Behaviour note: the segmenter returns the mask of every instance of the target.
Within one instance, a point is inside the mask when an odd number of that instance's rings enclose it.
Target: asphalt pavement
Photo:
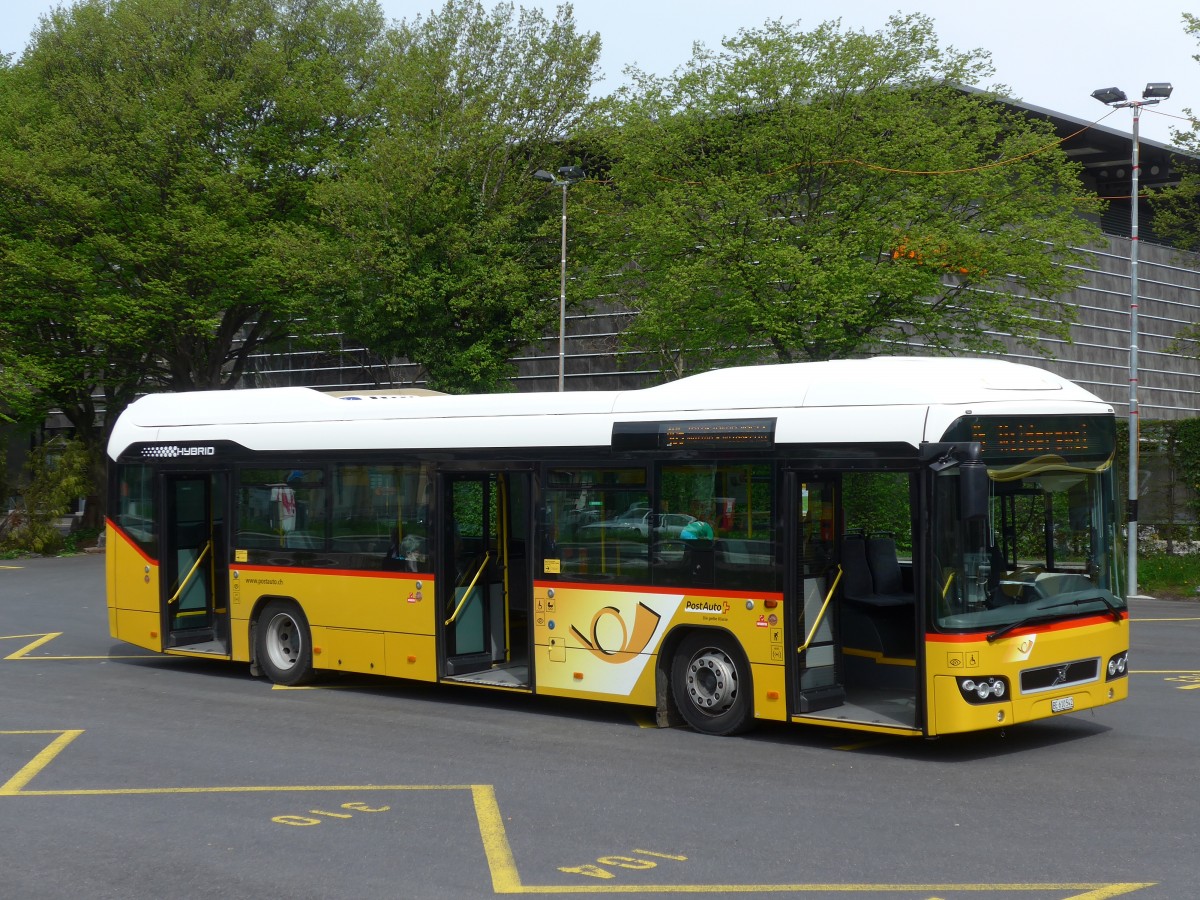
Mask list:
[[[1116,706],[1001,731],[928,741],[774,724],[732,739],[654,727],[644,710],[467,688],[336,677],[308,689],[280,689],[250,676],[247,665],[156,656],[113,641],[108,634],[102,555],[0,562],[0,898],[472,898],[509,894],[564,896],[580,893],[713,896],[987,898],[1190,900],[1200,895],[1200,603],[1134,600],[1131,699]]]

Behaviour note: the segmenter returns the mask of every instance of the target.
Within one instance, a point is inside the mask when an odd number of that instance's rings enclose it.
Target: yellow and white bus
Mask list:
[[[1120,591],[1120,538],[1114,506],[1114,410],[1096,397],[1047,371],[993,360],[881,358],[726,369],[634,391],[452,396],[425,391],[342,393],[290,388],[146,396],[122,413],[111,436],[106,588],[112,636],[166,654],[243,661],[278,684],[299,685],[323,671],[360,673],[653,707],[661,724],[685,723],[702,732],[727,735],[769,719],[927,737],[1006,726],[1112,703],[1127,696],[1128,613]]]

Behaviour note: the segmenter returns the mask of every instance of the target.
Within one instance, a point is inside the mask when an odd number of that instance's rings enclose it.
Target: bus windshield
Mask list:
[[[1126,607],[1120,591],[1120,552],[1112,508],[1112,457],[1097,465],[1049,454],[1006,466],[989,465],[990,498],[986,518],[964,521],[960,514],[957,469],[941,471],[935,482],[933,619],[940,630],[988,630],[994,633],[1026,622],[1083,615],[1116,614]]]

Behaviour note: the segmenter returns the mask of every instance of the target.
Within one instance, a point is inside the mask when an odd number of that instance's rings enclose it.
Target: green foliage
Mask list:
[[[1148,421],[1141,424],[1141,447],[1156,446],[1162,453],[1168,468],[1168,481],[1181,483],[1185,490],[1186,502],[1196,520],[1200,521],[1200,418]],[[1128,422],[1121,422],[1118,428],[1118,448],[1119,458],[1127,472],[1128,446],[1127,438]],[[1161,528],[1172,526],[1172,522],[1152,523]]]
[[[35,420],[57,406],[100,461],[107,426],[139,392],[228,386],[246,372],[254,356],[294,337],[301,345],[333,329],[334,318],[321,287],[305,270],[321,214],[312,197],[317,184],[337,176],[329,158],[361,145],[376,120],[364,100],[373,81],[384,20],[373,0],[85,0],[45,15],[22,58],[0,69],[0,391],[16,419]],[[96,500],[103,471],[94,464]]]
[[[88,494],[91,486],[91,460],[87,449],[77,441],[56,441],[37,447],[28,457],[20,490],[22,502],[11,520],[11,528],[0,537],[0,550],[29,552],[40,554],[56,552],[65,546],[64,537],[54,528],[54,521],[65,514],[73,501]]]
[[[1139,558],[1138,567],[1139,590],[1148,595],[1158,597],[1195,598],[1200,587],[1200,554],[1181,555],[1169,554],[1147,554]]]
[[[1200,417],[1172,422],[1173,426],[1176,464],[1184,483],[1191,491],[1190,497],[1193,513],[1200,521]]]
[[[1184,150],[1192,157],[1177,155],[1172,159],[1180,174],[1178,184],[1150,193],[1149,200],[1154,212],[1154,227],[1156,232],[1177,248],[1200,253],[1200,166],[1194,157],[1200,156],[1200,120],[1188,109],[1187,114],[1193,117],[1188,128],[1172,130],[1172,143]],[[1200,355],[1200,326],[1194,324],[1182,327],[1177,333],[1171,351],[1195,358]],[[1185,30],[1200,43],[1200,17],[1189,13],[1183,13]],[[1200,62],[1200,53],[1193,58]]]
[[[1200,168],[1193,159],[1177,155],[1173,161],[1180,171],[1179,184],[1151,193],[1150,201],[1154,211],[1154,225],[1157,232],[1181,249],[1200,252]],[[1188,128],[1177,128],[1172,131],[1173,144],[1194,156],[1200,154],[1200,122],[1193,117]],[[1183,12],[1184,30],[1200,43],[1200,17]],[[1188,328],[1183,336],[1194,342],[1199,336],[1195,328]],[[1200,62],[1200,54],[1195,57]],[[1191,352],[1195,355],[1194,346]]]
[[[512,352],[541,335],[556,314],[558,239],[555,193],[530,177],[535,169],[566,164],[561,140],[577,128],[596,74],[600,38],[577,31],[569,6],[560,7],[554,19],[504,3],[487,13],[479,3],[453,0],[429,16],[401,23],[388,36],[390,52],[371,99],[383,124],[362,153],[344,158],[345,173],[320,193],[341,240],[333,257],[324,261],[330,287],[344,309],[343,329],[385,357],[404,357],[422,366],[432,387],[450,391],[506,389]]]
[[[8,449],[5,443],[5,434],[0,430],[0,516],[6,514],[12,493],[8,480],[8,460],[7,455]]]
[[[861,531],[868,534],[879,532],[890,533],[895,539],[898,550],[912,552],[912,531],[910,481],[906,473],[885,472],[880,473],[849,473],[842,477],[842,495],[846,532]]]
[[[88,384],[133,375],[126,370],[136,364],[149,385],[175,388],[216,387],[242,373],[248,357],[290,334],[296,322],[315,318],[314,328],[330,324],[320,298],[285,270],[293,229],[316,217],[311,188],[330,174],[325,161],[332,148],[361,142],[368,116],[360,101],[372,77],[370,52],[383,27],[377,7],[357,0],[321,0],[297,5],[274,0],[86,0],[45,18],[25,56],[6,75],[11,95],[4,144],[4,264],[0,271],[6,302],[26,307],[18,334],[40,339],[38,363],[45,371],[30,383],[54,386],[65,377]]]
[[[988,56],[940,49],[927,16],[892,17],[879,33],[843,31],[835,21],[806,32],[778,21],[740,32],[717,53],[698,46],[690,62],[666,79],[635,72],[635,85],[616,99],[595,141],[609,165],[607,188],[591,190],[587,203],[599,213],[585,220],[594,294],[614,294],[639,313],[624,337],[631,346],[658,356],[661,370],[670,376],[729,363],[841,358],[866,352],[895,352],[893,343],[913,339],[934,351],[995,350],[1002,332],[1035,349],[1042,334],[1068,335],[1069,311],[1049,300],[1078,284],[1081,275],[1064,265],[1097,231],[1083,219],[1077,168],[1058,148],[1050,127],[1006,111],[991,95],[960,90],[990,74]]]

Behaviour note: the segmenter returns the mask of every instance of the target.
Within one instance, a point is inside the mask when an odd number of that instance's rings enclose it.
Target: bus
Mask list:
[[[1004,727],[1111,704],[1127,697],[1129,632],[1114,484],[1115,418],[1111,405],[1046,370],[996,360],[904,357],[730,368],[631,391],[449,396],[425,390],[332,392],[296,387],[149,395],[134,402],[115,422],[108,450],[107,603],[112,637],[163,654],[243,662],[278,685],[298,685],[335,671],[651,707],[658,723],[732,735],[762,720],[929,737]]]

